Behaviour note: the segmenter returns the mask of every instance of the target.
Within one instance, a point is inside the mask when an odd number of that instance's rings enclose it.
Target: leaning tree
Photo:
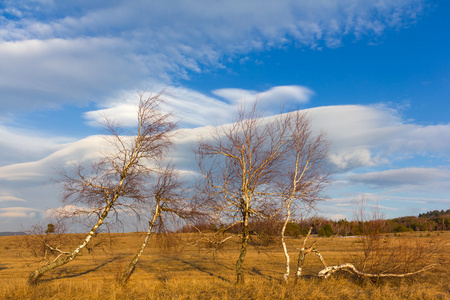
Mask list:
[[[62,186],[63,196],[63,204],[78,208],[73,211],[62,211],[60,212],[75,218],[81,215],[89,216],[88,220],[92,220],[92,227],[85,237],[76,248],[70,251],[56,250],[60,253],[54,260],[48,261],[29,275],[28,281],[31,285],[37,283],[42,275],[75,259],[80,253],[89,244],[99,228],[112,211],[117,212],[127,209],[133,204],[145,201],[149,176],[155,172],[157,163],[166,158],[169,147],[172,143],[173,130],[176,126],[170,113],[161,112],[160,106],[163,101],[161,94],[146,96],[141,95],[137,115],[137,126],[136,131],[127,133],[122,131],[124,127],[106,117],[104,125],[108,134],[106,138],[109,148],[101,154],[100,158],[87,164],[79,163],[69,170],[62,170],[59,181]]]
[[[310,120],[288,113],[270,117],[265,117],[260,113],[257,100],[248,110],[243,106],[238,112],[235,122],[214,128],[212,134],[200,140],[196,151],[199,168],[205,179],[204,193],[208,195],[212,201],[211,206],[217,209],[228,220],[234,220],[240,224],[241,243],[239,256],[236,262],[236,279],[238,284],[242,284],[244,280],[243,266],[250,237],[249,223],[251,218],[270,218],[279,212],[286,204],[286,199],[289,195],[289,190],[285,185],[287,181],[292,181],[292,174],[290,165],[295,162],[296,152],[302,159],[303,165],[298,165],[297,171],[299,172],[312,170],[308,165],[304,167],[305,161],[302,156],[308,156],[311,151],[303,152],[308,148],[314,148],[318,151],[322,151],[322,139],[303,138],[304,148],[295,134],[301,134],[302,124]],[[321,188],[320,184],[307,184],[307,180],[323,181],[327,178],[319,175],[312,176],[308,175],[298,176],[294,181],[298,183],[293,191],[292,199],[301,196],[301,191],[312,187]],[[307,200],[313,202],[317,199],[311,195]],[[322,159],[319,154],[317,159]],[[320,168],[314,168],[317,172]]]
[[[280,192],[283,204],[284,220],[281,231],[281,240],[286,261],[286,268],[283,277],[284,282],[288,282],[290,271],[290,258],[287,247],[285,234],[286,228],[291,219],[292,215],[299,212],[298,207],[309,210],[313,208],[315,203],[323,198],[322,192],[329,182],[330,178],[330,173],[327,168],[328,160],[328,143],[324,132],[317,132],[313,129],[311,120],[305,112],[296,111],[291,113],[286,118],[288,125],[289,141],[287,146],[289,150],[286,154],[286,158],[283,163],[281,174],[275,179],[279,184]],[[299,262],[297,268],[296,276],[299,277],[301,273],[302,252],[300,250],[299,257]]]
[[[148,227],[143,241],[137,252],[129,263],[119,280],[121,285],[126,285],[146,247],[150,240],[151,235],[157,230],[161,231],[167,230],[166,223],[168,223],[172,226],[180,221],[185,222],[192,222],[205,216],[202,209],[201,204],[189,197],[189,189],[185,187],[185,183],[181,179],[179,172],[175,169],[173,165],[169,164],[161,166],[149,183],[147,194],[140,199],[144,200],[133,208],[138,211],[150,211],[148,222]]]

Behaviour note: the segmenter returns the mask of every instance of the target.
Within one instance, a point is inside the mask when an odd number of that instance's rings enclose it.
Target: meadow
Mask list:
[[[0,236],[0,299],[450,299],[450,278],[449,274],[450,250],[450,232],[424,234],[414,233],[403,234],[402,239],[432,239],[439,244],[441,250],[440,255],[442,264],[431,270],[406,278],[383,279],[376,282],[365,279],[359,279],[352,275],[344,272],[338,273],[327,279],[320,279],[315,276],[322,267],[321,262],[316,256],[311,254],[306,257],[303,276],[296,286],[293,282],[298,253],[304,238],[288,238],[288,247],[291,257],[291,278],[288,284],[282,283],[282,276],[284,272],[285,260],[280,243],[266,243],[254,237],[245,261],[245,285],[236,286],[234,265],[239,253],[239,239],[232,239],[219,249],[210,248],[208,243],[193,243],[199,237],[195,234],[174,234],[175,239],[169,241],[154,234],[127,286],[122,288],[117,282],[117,278],[139,247],[144,233],[134,233],[98,234],[96,238],[97,247],[85,252],[74,261],[45,275],[36,286],[27,285],[27,275],[41,264],[24,246],[24,236]],[[317,248],[323,256],[328,265],[335,265],[351,261],[353,257],[362,251],[360,239],[339,237],[321,238],[311,236],[308,244],[318,239]],[[83,236],[67,235],[73,243]]]

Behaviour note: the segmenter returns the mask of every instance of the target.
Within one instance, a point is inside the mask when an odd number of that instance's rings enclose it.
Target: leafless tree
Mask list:
[[[286,269],[282,279],[287,283],[290,273],[290,258],[287,250],[285,233],[286,227],[290,220],[294,206],[302,205],[305,209],[309,209],[313,208],[315,203],[323,198],[322,193],[323,189],[329,182],[329,172],[326,167],[327,164],[328,144],[322,131],[316,135],[312,129],[311,119],[307,117],[306,113],[298,111],[291,113],[287,119],[289,127],[289,150],[286,154],[288,163],[283,167],[284,173],[278,177],[284,204],[285,217],[281,232],[281,238],[284,254],[286,258]]]
[[[151,235],[157,226],[160,230],[164,230],[164,220],[170,217],[178,218],[186,222],[192,222],[202,215],[201,210],[194,201],[189,201],[187,190],[183,188],[183,184],[173,166],[169,165],[161,168],[157,176],[156,180],[152,183],[148,193],[148,197],[144,204],[144,209],[152,208],[151,219],[148,222],[148,228],[143,242],[137,253],[130,262],[120,278],[120,284],[126,285],[149,241]]]
[[[135,132],[124,135],[121,125],[105,117],[105,127],[109,135],[107,140],[112,149],[103,152],[101,159],[93,162],[86,166],[79,164],[72,169],[62,171],[60,180],[63,190],[63,203],[72,205],[78,208],[73,212],[65,212],[71,216],[76,217],[82,214],[93,216],[93,225],[87,235],[73,251],[60,251],[60,255],[54,260],[46,263],[30,274],[28,280],[29,284],[35,284],[43,274],[68,263],[75,259],[79,254],[90,242],[111,211],[119,212],[119,210],[131,208],[130,204],[138,203],[145,201],[148,181],[148,177],[155,171],[155,163],[161,161],[166,155],[172,140],[173,130],[175,126],[171,114],[162,112],[159,108],[163,100],[161,94],[145,97],[141,94],[137,118],[137,127]]]
[[[238,112],[237,117],[234,123],[215,128],[211,138],[201,140],[196,153],[200,170],[205,179],[205,193],[209,195],[213,202],[211,206],[216,208],[228,220],[233,219],[241,225],[241,245],[240,254],[236,262],[236,278],[238,285],[244,282],[243,266],[250,236],[249,223],[249,218],[269,218],[279,212],[286,203],[286,198],[296,199],[301,198],[305,201],[315,201],[315,195],[312,191],[313,187],[311,165],[321,157],[314,154],[312,148],[316,147],[317,153],[321,150],[322,137],[316,140],[310,136],[302,137],[302,131],[307,132],[309,120],[299,114],[281,114],[272,117],[264,118],[258,109],[258,101],[247,110],[244,105]],[[306,151],[310,152],[300,152],[296,169],[299,174],[304,167],[304,174],[294,178],[291,164],[295,164],[297,151]],[[288,188],[287,181],[296,183],[295,188]],[[311,142],[316,142],[317,146],[310,145]],[[321,176],[316,176],[316,180],[320,180]]]

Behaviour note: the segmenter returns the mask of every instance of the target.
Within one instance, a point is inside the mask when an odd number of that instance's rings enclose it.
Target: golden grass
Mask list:
[[[304,271],[305,275],[298,285],[281,283],[281,278],[284,271],[284,258],[280,245],[261,247],[250,246],[245,263],[246,283],[242,286],[235,286],[234,262],[237,258],[239,249],[237,240],[231,242],[217,253],[203,246],[182,246],[177,249],[163,249],[156,245],[162,242],[154,237],[146,250],[128,284],[125,288],[118,285],[116,279],[120,272],[138,248],[142,239],[142,234],[126,234],[98,235],[97,240],[104,240],[103,245],[90,253],[85,252],[74,261],[45,275],[37,286],[27,286],[26,280],[29,273],[40,265],[36,261],[25,249],[21,249],[23,237],[0,237],[0,299],[409,299],[450,299],[450,283],[448,266],[441,266],[428,272],[406,279],[385,280],[377,284],[366,281],[357,280],[349,275],[341,274],[327,280],[320,280],[314,277],[321,268],[320,260],[312,255],[307,256]],[[360,250],[361,244],[352,238],[322,238],[317,245],[329,266],[349,261],[352,254]],[[292,262],[291,267],[294,274],[297,254],[303,239],[290,239],[288,244]],[[446,243],[444,255],[448,263],[450,258],[449,246],[450,232],[441,234],[441,243]],[[183,234],[182,239],[188,239],[188,234]],[[421,238],[412,235],[408,238]],[[312,237],[308,244],[314,241]]]

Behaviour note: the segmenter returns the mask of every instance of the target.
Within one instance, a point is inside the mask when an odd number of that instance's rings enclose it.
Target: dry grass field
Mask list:
[[[239,245],[235,239],[218,251],[213,251],[205,245],[189,245],[185,243],[194,237],[188,234],[178,234],[184,241],[175,246],[169,247],[157,246],[165,243],[154,236],[126,287],[118,285],[116,279],[121,271],[137,250],[142,239],[142,234],[136,233],[114,234],[98,234],[96,241],[102,241],[102,245],[89,252],[85,252],[74,261],[60,268],[46,274],[36,286],[28,286],[26,280],[29,273],[40,265],[36,260],[23,246],[23,236],[0,237],[0,299],[450,299],[449,263],[450,259],[450,232],[440,233],[439,242],[442,247],[442,260],[444,264],[432,270],[404,279],[387,279],[374,283],[368,280],[359,280],[350,274],[340,273],[326,280],[322,280],[315,277],[321,266],[319,259],[312,254],[307,256],[302,280],[295,286],[292,278],[290,284],[282,284],[281,279],[284,269],[284,258],[280,245],[260,246],[253,244],[250,248],[245,262],[246,282],[243,286],[235,286],[234,264],[238,255]],[[321,238],[317,246],[329,266],[351,261],[353,255],[362,249],[356,238],[335,238]],[[294,271],[298,252],[303,239],[288,239],[288,243],[292,263],[291,267]],[[414,233],[402,238],[413,239],[428,239],[429,237]],[[308,244],[318,238],[312,236]],[[75,242],[77,235],[71,236]]]

